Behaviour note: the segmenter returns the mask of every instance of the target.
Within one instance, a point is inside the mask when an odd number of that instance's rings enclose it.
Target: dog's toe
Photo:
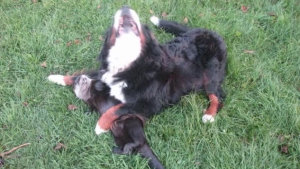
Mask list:
[[[204,114],[206,115],[203,115],[202,119],[203,123],[212,122],[214,122],[214,116],[208,114]]]
[[[103,129],[97,124],[95,128],[95,131],[96,135],[100,135],[100,134],[110,131],[108,130]]]
[[[62,75],[49,75],[48,78],[48,80],[54,83],[61,85],[66,86],[66,84],[64,80],[64,76]]]

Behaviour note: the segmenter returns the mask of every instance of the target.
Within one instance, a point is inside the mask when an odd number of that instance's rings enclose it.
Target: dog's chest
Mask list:
[[[138,58],[140,54],[142,49],[139,37],[127,35],[123,35],[121,38],[117,38],[114,46],[109,50],[109,54],[107,59],[108,63],[108,70],[115,74],[129,67],[131,64],[133,62]]]
[[[108,63],[108,70],[102,77],[102,81],[107,84],[110,88],[110,95],[114,97],[120,101],[124,103],[126,102],[125,97],[123,90],[123,89],[127,87],[127,82],[126,84],[125,80],[116,79],[115,75],[120,72],[124,71],[126,69],[139,57],[141,50],[141,48],[140,39],[136,39],[132,37],[128,38],[127,37],[123,37],[121,38],[116,40],[115,45],[109,50],[109,54],[107,59]],[[118,80],[117,82],[115,81]]]

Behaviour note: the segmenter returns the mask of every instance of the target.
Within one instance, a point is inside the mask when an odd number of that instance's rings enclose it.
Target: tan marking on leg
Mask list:
[[[63,80],[66,86],[73,85],[74,84],[73,77],[74,76],[65,76],[64,75]]]
[[[117,105],[112,107],[105,112],[100,118],[97,123],[97,124],[101,129],[105,130],[109,130],[111,127],[113,123],[119,116],[114,113],[124,104],[119,104]]]
[[[214,94],[209,94],[210,105],[209,108],[205,111],[205,115],[206,114],[213,116],[216,116],[218,110],[219,102],[218,97]]]

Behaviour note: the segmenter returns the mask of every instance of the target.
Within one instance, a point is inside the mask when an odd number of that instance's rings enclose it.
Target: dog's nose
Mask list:
[[[86,82],[88,78],[86,77],[88,76],[83,75],[80,77],[80,81],[84,83]]]
[[[130,8],[130,6],[128,5],[124,5],[124,7],[123,5],[121,9],[123,10],[124,9],[125,10],[129,10]]]
[[[123,6],[121,10],[121,16],[124,16],[122,17],[126,16],[130,18],[131,16],[130,10],[131,10],[129,6]]]

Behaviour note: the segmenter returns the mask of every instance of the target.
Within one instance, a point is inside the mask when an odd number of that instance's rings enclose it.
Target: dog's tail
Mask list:
[[[152,16],[150,19],[153,24],[169,33],[171,33],[175,35],[176,36],[177,36],[188,31],[189,30],[191,29],[183,25],[173,21],[164,20],[157,18],[159,17]]]
[[[139,150],[139,152],[142,156],[144,158],[148,159],[149,161],[148,163],[151,169],[165,169],[157,157],[147,143],[143,145]]]

